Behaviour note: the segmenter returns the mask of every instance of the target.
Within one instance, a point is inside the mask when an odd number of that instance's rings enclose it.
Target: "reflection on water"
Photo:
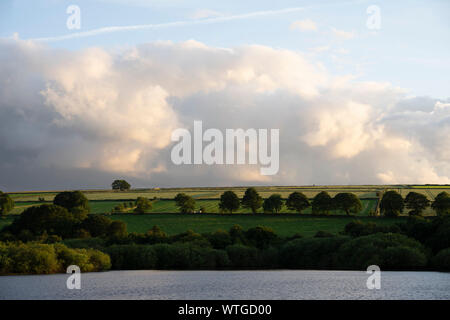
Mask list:
[[[68,274],[28,276],[0,276],[0,299],[206,299],[347,299],[450,299],[450,274],[435,272],[381,272],[381,290],[369,290],[366,286],[366,281],[369,275],[364,272],[354,271],[309,271],[278,270],[274,271],[113,271],[101,273],[87,273],[81,275],[81,290],[67,290],[66,285]]]

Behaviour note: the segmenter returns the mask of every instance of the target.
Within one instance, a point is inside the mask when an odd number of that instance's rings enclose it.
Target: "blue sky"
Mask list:
[[[208,18],[233,16],[263,11],[277,11],[288,8],[304,8],[304,10],[264,15],[207,24],[188,24],[151,30],[120,31],[78,38],[47,42],[48,46],[73,50],[87,47],[120,48],[148,42],[168,40],[178,42],[194,39],[209,46],[222,47],[234,47],[247,44],[257,44],[303,52],[311,55],[331,72],[338,75],[352,74],[361,80],[386,82],[409,90],[408,94],[412,96],[431,96],[437,98],[448,98],[450,85],[450,5],[449,1],[277,1],[166,1],[124,0],[68,1],[46,0],[39,1],[3,0],[0,5],[0,37],[6,38],[18,33],[19,39],[29,39],[64,36],[71,33],[82,32],[104,27],[171,23],[177,21],[195,21]],[[67,7],[73,3],[81,8],[81,30],[70,30],[66,29]],[[377,5],[381,11],[381,29],[375,32],[366,27],[367,14],[366,10],[369,5]],[[291,28],[292,22],[310,20],[315,24],[316,30],[302,30]],[[353,34],[352,39],[344,39],[333,33],[333,29]]]

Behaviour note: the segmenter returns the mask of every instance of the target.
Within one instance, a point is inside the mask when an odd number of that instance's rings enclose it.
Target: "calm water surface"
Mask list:
[[[99,273],[86,273],[81,275],[81,290],[67,290],[66,285],[68,274],[27,276],[0,276],[0,299],[206,299],[349,299],[450,299],[450,273],[428,272],[381,272],[381,290],[369,290],[366,286],[366,281],[369,275],[360,271],[309,271],[278,270],[274,271],[114,271]]]

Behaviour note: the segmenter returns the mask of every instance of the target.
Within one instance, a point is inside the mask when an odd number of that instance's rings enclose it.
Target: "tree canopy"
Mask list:
[[[355,194],[351,193],[339,193],[333,198],[334,206],[337,210],[338,209],[345,211],[348,216],[351,212],[356,214],[362,210],[362,204],[360,200]]]
[[[287,202],[286,200],[286,205],[289,210],[294,210],[300,213],[305,209],[309,207],[310,205],[309,199],[302,193],[300,192],[292,192],[288,197]]]
[[[420,193],[413,192],[409,192],[405,198],[405,202],[406,208],[412,210],[408,213],[411,215],[421,215],[424,209],[425,210],[430,204],[430,200],[424,195]]]
[[[2,216],[8,214],[14,207],[14,202],[10,196],[6,193],[3,193],[1,190],[0,192],[0,216]]]
[[[132,187],[131,186],[127,181],[123,180],[115,180],[111,185],[113,190],[117,190],[124,191],[128,190]]]
[[[56,205],[44,204],[44,205],[29,207],[16,219],[14,221],[10,227],[10,229],[15,235],[27,230],[34,235],[40,235],[45,232],[50,235],[57,235],[64,238],[72,236],[77,222],[73,215],[64,207]]]
[[[178,206],[181,213],[193,213],[195,209],[195,201],[191,196],[187,195],[184,193],[178,193],[174,199],[176,203],[176,206]]]
[[[450,213],[450,194],[444,191],[443,191],[436,196],[431,206],[438,216],[449,215]]]
[[[333,201],[330,195],[325,191],[322,191],[316,195],[313,199],[312,204],[312,213],[315,214],[329,214],[330,210],[334,209],[333,208]]]
[[[262,207],[263,201],[262,197],[259,195],[255,188],[251,187],[245,191],[245,192],[244,196],[242,200],[242,207],[251,209],[252,213],[256,213],[258,209]]]
[[[238,196],[232,191],[226,191],[220,196],[219,208],[224,211],[227,211],[231,213],[236,210],[238,210],[240,206],[240,202]]]
[[[144,213],[151,210],[152,208],[152,204],[150,200],[144,197],[138,197],[136,201],[136,207],[134,211],[134,212],[139,213]]]
[[[383,194],[383,195],[382,199],[380,203],[380,207],[381,213],[385,216],[389,217],[393,217],[397,216],[403,212],[404,206],[404,201],[402,197],[398,192],[394,191],[388,191]]]
[[[280,211],[283,205],[283,201],[281,195],[279,194],[272,194],[269,198],[265,199],[263,205],[264,212],[275,213],[281,212]]]
[[[67,209],[71,213],[79,220],[84,220],[87,216],[90,211],[89,201],[82,192],[78,191],[65,191],[56,195],[53,201],[53,204],[58,205]]]

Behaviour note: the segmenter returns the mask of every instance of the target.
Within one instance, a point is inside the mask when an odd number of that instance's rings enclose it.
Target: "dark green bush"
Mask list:
[[[226,251],[230,260],[231,266],[235,268],[252,268],[258,266],[258,251],[256,248],[242,245],[240,244],[236,244],[226,247]]]
[[[437,255],[433,257],[432,262],[432,266],[438,269],[439,270],[446,271],[450,271],[450,248],[448,248],[440,251],[439,251]]]
[[[118,270],[128,270],[151,269],[155,269],[157,265],[157,260],[156,250],[152,246],[146,245],[112,245],[104,250],[109,254],[111,258],[112,268]]]
[[[340,246],[350,239],[347,237],[337,236],[335,237],[313,238],[295,239],[283,245],[280,251],[280,263],[282,267],[296,269],[310,268],[321,269],[327,269],[335,267],[336,253]]]
[[[245,236],[249,244],[255,247],[260,249],[264,249],[269,247],[277,243],[279,239],[272,229],[267,227],[260,226],[248,229],[245,233]]]
[[[370,265],[377,265],[382,269],[395,269],[400,268],[403,263],[401,260],[396,262],[401,264],[397,266],[392,258],[392,250],[389,255],[385,254],[387,249],[393,247],[406,247],[417,250],[420,254],[414,252],[399,251],[405,256],[404,260],[416,258],[413,264],[421,266],[426,253],[424,247],[417,241],[401,234],[385,233],[379,233],[371,235],[364,236],[353,239],[343,244],[339,249],[337,253],[337,267],[348,269],[365,269]]]

